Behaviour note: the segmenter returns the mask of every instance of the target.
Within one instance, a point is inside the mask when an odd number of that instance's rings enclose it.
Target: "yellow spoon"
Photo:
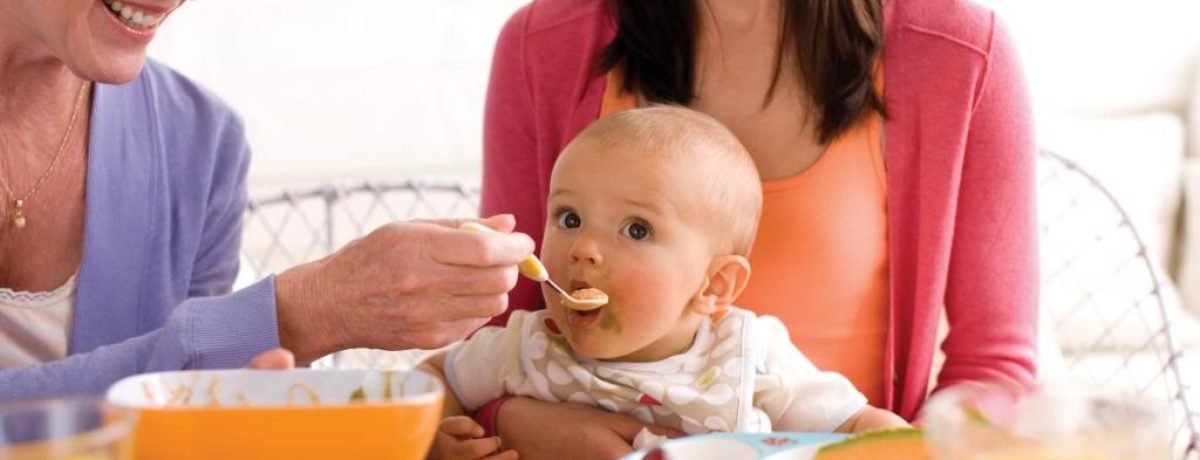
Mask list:
[[[521,274],[534,281],[547,284],[561,296],[563,306],[574,310],[583,311],[598,309],[608,303],[608,297],[600,291],[593,289],[589,290],[594,295],[589,298],[583,299],[574,297],[551,280],[545,267],[535,255],[531,255],[517,265]],[[482,233],[497,233],[494,229],[475,222],[464,222],[459,228],[470,231]]]

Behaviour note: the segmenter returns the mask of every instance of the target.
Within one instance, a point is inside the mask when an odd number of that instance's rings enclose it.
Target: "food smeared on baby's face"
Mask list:
[[[602,313],[600,325],[603,330],[610,331],[617,333],[621,332],[620,324],[618,323],[614,314],[606,308]]]

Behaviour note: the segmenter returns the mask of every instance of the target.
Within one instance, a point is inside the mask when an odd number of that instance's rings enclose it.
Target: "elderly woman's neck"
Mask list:
[[[62,108],[72,104],[77,88],[83,82],[37,38],[33,36],[2,7],[0,7],[0,128],[14,126],[14,122],[30,118],[45,112],[57,113]]]
[[[63,130],[72,111],[82,81],[38,39],[30,34],[0,6],[0,168],[10,181],[15,181],[24,188],[30,184],[19,179],[25,175],[38,174],[45,166],[39,163],[48,157],[44,152],[53,152],[63,136]],[[85,135],[87,129],[78,129],[73,137],[77,139]],[[86,112],[79,117],[85,125],[89,116]],[[44,154],[29,154],[37,151]]]

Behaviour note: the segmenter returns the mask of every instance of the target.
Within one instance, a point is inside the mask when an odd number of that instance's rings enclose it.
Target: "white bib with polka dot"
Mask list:
[[[606,362],[576,357],[547,314],[542,312],[537,320],[524,322],[529,331],[523,334],[521,365],[539,399],[582,403],[633,416],[646,423],[678,428],[690,434],[735,431],[770,431],[769,420],[752,406],[754,363],[744,357],[753,356],[747,337],[754,315],[741,309],[731,309],[714,322],[706,317],[689,351],[659,361],[646,363]]]
[[[721,314],[704,320],[689,350],[656,362],[639,363],[598,361],[575,356],[546,311],[514,311],[505,328],[486,327],[449,351],[444,362],[444,373],[453,396],[471,412],[504,395],[531,397],[550,402],[577,402],[632,416],[644,422],[674,428],[693,434],[721,431],[764,432],[773,430],[825,432],[835,430],[866,405],[866,398],[840,374],[819,371],[791,342],[785,326],[774,316],[757,317],[746,309],[730,308]]]

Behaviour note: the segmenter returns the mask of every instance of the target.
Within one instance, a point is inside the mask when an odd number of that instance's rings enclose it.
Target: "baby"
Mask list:
[[[873,407],[842,375],[820,371],[793,346],[781,321],[731,306],[751,276],[748,259],[761,209],[761,184],[752,159],[732,133],[715,120],[701,113],[678,107],[654,107],[616,113],[594,122],[566,147],[553,168],[547,204],[548,214],[540,256],[552,279],[567,290],[597,289],[609,295],[607,306],[585,312],[565,308],[560,295],[544,285],[545,311],[514,311],[506,327],[484,329],[456,347],[423,363],[422,369],[443,377],[448,386],[444,421],[434,447],[443,457],[480,457],[496,453],[497,439],[476,439],[484,431],[462,415],[506,394],[532,397],[546,401],[583,403],[630,415],[646,423],[676,428],[690,434],[718,431],[763,431],[852,432],[907,424],[896,415]]]

